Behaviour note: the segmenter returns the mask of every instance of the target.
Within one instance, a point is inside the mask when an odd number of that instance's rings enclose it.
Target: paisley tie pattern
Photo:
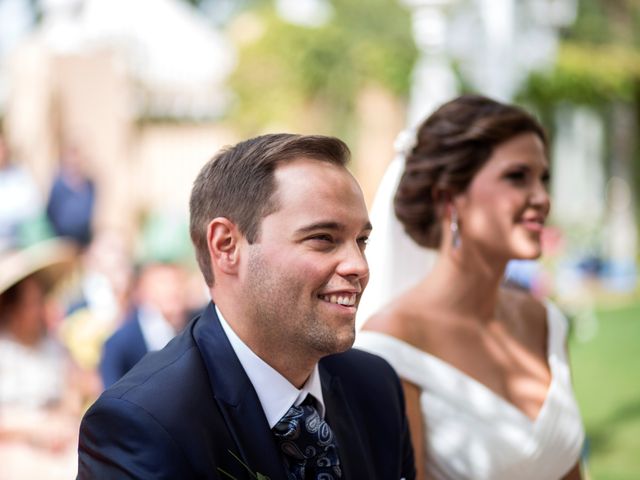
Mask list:
[[[322,419],[313,404],[313,397],[308,396],[300,406],[292,406],[289,410],[273,428],[274,434],[287,463],[288,472],[287,480],[327,480],[342,479],[342,472],[334,435],[328,424]]]

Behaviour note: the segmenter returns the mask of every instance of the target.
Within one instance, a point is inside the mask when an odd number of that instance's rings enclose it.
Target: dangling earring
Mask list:
[[[459,228],[458,218],[457,211],[453,205],[451,207],[451,214],[450,229],[452,241],[451,245],[455,249],[459,249],[461,242]]]

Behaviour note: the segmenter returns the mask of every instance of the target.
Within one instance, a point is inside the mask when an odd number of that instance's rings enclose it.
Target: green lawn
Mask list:
[[[604,309],[596,311],[598,328],[594,337],[581,343],[573,339],[570,345],[575,390],[586,426],[588,443],[588,471],[592,480],[640,480],[640,303],[632,306],[618,309]]]

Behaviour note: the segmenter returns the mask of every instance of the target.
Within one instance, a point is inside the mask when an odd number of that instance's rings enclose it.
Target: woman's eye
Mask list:
[[[545,173],[541,178],[542,183],[546,186],[548,186],[550,183],[550,175],[549,173]]]
[[[369,237],[367,236],[362,236],[364,237],[360,237],[357,241],[361,248],[365,248],[369,241]]]
[[[526,172],[522,171],[513,171],[515,172],[510,172],[505,175],[505,179],[506,178],[511,181],[516,182],[521,182],[525,181],[527,176]]]

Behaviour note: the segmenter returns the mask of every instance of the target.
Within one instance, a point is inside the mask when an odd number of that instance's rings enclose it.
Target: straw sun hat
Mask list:
[[[45,289],[49,290],[72,270],[77,256],[77,249],[71,242],[58,238],[53,238],[19,249],[11,249],[0,252],[0,295],[12,286],[33,274],[37,275],[44,283]]]

